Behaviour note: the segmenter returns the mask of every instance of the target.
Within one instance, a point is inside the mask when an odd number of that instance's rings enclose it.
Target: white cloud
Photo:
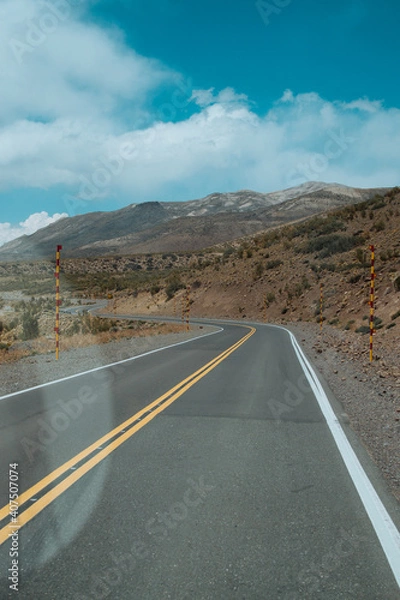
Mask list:
[[[349,103],[343,103],[342,105],[344,109],[366,111],[364,112],[374,113],[382,109],[382,101],[371,101],[365,98],[353,101]]]
[[[296,95],[288,88],[265,115],[259,116],[247,96],[231,88],[196,90],[178,74],[158,62],[139,55],[128,47],[120,31],[101,28],[81,18],[85,11],[84,0],[58,0],[57,7],[64,7],[64,17],[50,19],[49,5],[35,0],[2,0],[0,7],[0,69],[4,81],[0,111],[0,191],[21,187],[47,189],[62,185],[70,196],[83,198],[88,202],[96,197],[128,197],[135,201],[162,199],[177,189],[189,199],[209,191],[248,188],[266,191],[287,187],[310,179],[330,181],[359,186],[395,185],[399,183],[400,112],[398,108],[385,108],[382,102],[363,98],[346,103],[321,98],[317,92]],[[150,106],[159,91],[166,102],[154,112]],[[190,106],[196,112],[189,117],[184,110]],[[6,233],[14,229],[6,223],[1,230]]]
[[[212,104],[222,104],[239,103],[241,102],[248,103],[248,95],[236,93],[234,89],[230,87],[224,89],[217,94],[214,93],[215,88],[211,88],[207,90],[194,90],[190,99],[193,100],[196,104],[202,108],[206,107]]]
[[[294,95],[291,89],[286,89],[283,95],[280,100],[282,102],[293,102],[294,100]]]
[[[56,214],[50,216],[47,212],[44,211],[30,215],[26,220],[14,226],[9,223],[0,223],[0,246],[15,239],[24,235],[31,235],[40,229],[49,225],[63,218],[68,217],[68,213]]]

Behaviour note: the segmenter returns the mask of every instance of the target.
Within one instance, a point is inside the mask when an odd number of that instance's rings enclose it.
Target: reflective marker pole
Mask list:
[[[264,301],[264,321],[266,324],[267,320],[267,307],[268,309],[267,302],[267,297],[265,293],[263,297]]]
[[[56,253],[56,269],[55,273],[56,283],[56,325],[55,329],[56,337],[56,360],[59,360],[60,336],[60,308],[61,304],[60,293],[60,251],[62,250],[62,246],[58,245]]]
[[[190,293],[191,289],[189,284],[187,287],[186,310],[186,330],[189,331],[190,329],[190,304],[191,306],[190,299]]]
[[[185,296],[183,295],[181,300],[182,318],[182,323],[184,327],[185,321]]]
[[[322,331],[323,325],[323,285],[321,282],[320,287],[320,331]]]
[[[370,245],[371,255],[371,274],[370,297],[370,325],[369,348],[369,352],[370,362],[374,361],[373,360],[373,334],[375,333],[374,324],[374,304],[375,298],[374,294],[375,282],[375,268],[374,264],[375,258],[375,249],[374,245]]]

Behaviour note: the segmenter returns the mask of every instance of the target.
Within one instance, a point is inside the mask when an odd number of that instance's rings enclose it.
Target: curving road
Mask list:
[[[250,600],[338,599],[389,600],[400,599],[400,507],[387,492],[384,483],[351,430],[340,419],[340,405],[322,385],[291,333],[273,326],[223,323],[214,333],[105,368],[0,399],[1,436],[0,441],[0,599],[17,597],[29,600],[97,599]],[[10,513],[9,492],[17,489]]]

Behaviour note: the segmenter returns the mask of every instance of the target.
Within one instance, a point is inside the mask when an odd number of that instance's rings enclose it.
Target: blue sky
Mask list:
[[[28,234],[62,216],[98,210],[112,210],[129,204],[152,200],[175,201],[199,198],[215,191],[231,191],[248,188],[266,192],[290,187],[312,179],[363,187],[397,185],[400,178],[400,86],[398,76],[398,29],[400,6],[396,0],[339,0],[323,2],[315,0],[206,0],[191,2],[184,0],[47,0],[0,0],[0,70],[3,80],[0,113],[0,245],[24,233]]]

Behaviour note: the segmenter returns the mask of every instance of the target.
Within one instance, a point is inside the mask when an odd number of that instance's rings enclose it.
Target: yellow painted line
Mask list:
[[[236,343],[221,354],[182,381],[134,415],[95,442],[64,464],[55,470],[25,492],[19,496],[19,508],[25,503],[40,492],[72,467],[96,450],[98,447],[107,442],[155,406],[164,400],[194,378],[201,372],[209,367],[223,356],[243,343],[251,336],[248,333],[243,339]],[[7,505],[0,510],[0,521],[7,517],[9,513],[9,506]]]
[[[8,524],[0,530],[0,545],[4,543],[15,528],[20,528],[27,523],[90,470],[113,452],[117,448],[176,400],[241,346],[255,333],[256,329],[251,327],[249,333],[221,354],[167,392],[109,433],[104,436],[22,494],[19,498],[19,507],[46,487],[78,462],[90,454],[102,443],[109,440],[130,424],[137,420],[140,416],[173,394],[170,398],[127,432],[120,436],[61,482],[18,516],[18,526]],[[6,518],[10,512],[7,504],[0,512],[0,518]]]
[[[114,437],[124,429],[129,426],[149,410],[167,398],[200,373],[206,369],[232,349],[234,349],[248,338],[249,334],[247,336],[233,345],[221,354],[182,381],[151,403],[142,409],[137,413],[92,444],[67,462],[55,470],[25,492],[19,496],[19,507],[36,495],[70,469],[93,452],[100,446]],[[7,505],[0,510],[0,521],[7,517],[9,513],[9,506]]]

